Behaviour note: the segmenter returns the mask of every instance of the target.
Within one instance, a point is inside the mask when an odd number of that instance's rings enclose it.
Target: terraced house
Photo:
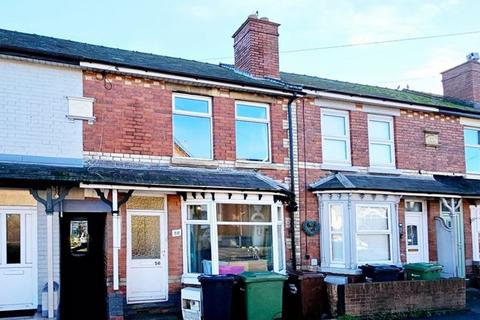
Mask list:
[[[144,307],[171,308],[177,305],[181,287],[198,285],[198,274],[224,274],[233,266],[243,270],[285,272],[287,268],[306,267],[354,282],[361,264],[377,262],[396,264],[419,261],[435,261],[444,265],[444,277],[464,277],[472,275],[475,262],[479,262],[478,233],[480,185],[480,117],[479,64],[475,57],[443,74],[445,97],[406,90],[392,90],[279,71],[278,24],[251,15],[234,34],[235,65],[218,65],[99,46],[0,29],[0,284],[0,311],[39,309],[45,317],[89,317],[121,319],[140,304]]]

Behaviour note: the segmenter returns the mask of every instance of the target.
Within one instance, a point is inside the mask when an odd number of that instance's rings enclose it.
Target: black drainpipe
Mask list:
[[[295,178],[294,165],[293,142],[293,137],[292,114],[292,106],[293,101],[298,97],[295,92],[288,102],[288,120],[289,148],[290,170],[290,194],[288,198],[288,203],[286,207],[290,214],[290,225],[291,239],[292,267],[295,272],[297,267],[296,254],[295,228],[294,216],[294,212],[298,211],[298,206],[295,197]]]

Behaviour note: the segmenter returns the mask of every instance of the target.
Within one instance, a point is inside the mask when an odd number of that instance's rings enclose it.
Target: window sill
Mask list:
[[[253,169],[257,168],[262,169],[262,168],[266,169],[270,169],[279,165],[269,162],[263,162],[257,161],[259,162],[254,161],[242,160],[237,160],[235,163],[235,167],[244,168],[253,168]]]
[[[327,164],[325,163],[320,165],[322,170],[337,171],[356,172],[358,172],[360,168],[349,165],[335,164]]]
[[[465,176],[465,178],[469,179],[473,179],[480,180],[480,173],[467,173]]]
[[[344,275],[360,275],[362,274],[362,270],[358,269],[338,268],[330,267],[320,267],[319,270],[321,272],[329,273],[333,274]]]
[[[184,158],[176,157],[172,157],[171,162],[173,164],[183,165],[204,166],[217,167],[218,165],[218,161],[214,160],[204,159]]]
[[[386,174],[390,174],[397,175],[401,174],[401,172],[400,170],[393,167],[392,168],[384,167],[369,167],[367,171],[369,172],[367,173],[373,173]]]
[[[189,273],[187,274],[183,274],[181,280],[182,284],[191,285],[200,285],[200,283],[198,280],[198,276],[201,274],[193,274]]]

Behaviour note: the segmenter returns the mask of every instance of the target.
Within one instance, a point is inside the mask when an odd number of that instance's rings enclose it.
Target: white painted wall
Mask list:
[[[38,298],[39,304],[41,304],[41,295],[43,287],[46,285],[48,279],[47,268],[47,220],[44,206],[40,202],[37,206],[37,210],[38,214],[37,219],[38,259]],[[54,281],[60,284],[60,237],[59,216],[58,212],[55,212],[53,218],[53,226],[54,234],[53,232],[54,254]]]
[[[67,120],[68,104],[67,96],[83,97],[82,72],[76,69],[0,58],[0,160],[62,164],[81,163],[83,147],[82,132],[82,120]]]

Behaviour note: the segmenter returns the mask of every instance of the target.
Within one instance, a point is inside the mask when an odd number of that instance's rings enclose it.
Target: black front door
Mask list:
[[[61,319],[106,319],[106,311],[105,249],[105,213],[64,213],[60,221],[61,252],[60,263],[61,284],[60,309]]]

